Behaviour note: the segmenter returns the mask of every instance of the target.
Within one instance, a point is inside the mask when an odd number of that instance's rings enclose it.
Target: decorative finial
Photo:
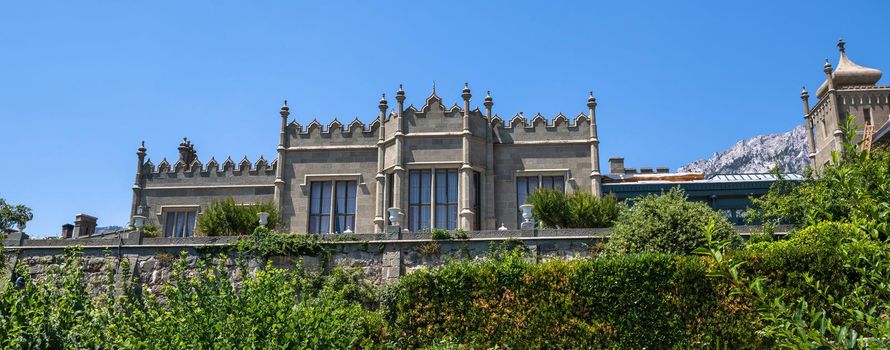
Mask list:
[[[832,69],[832,65],[830,63],[828,57],[827,59],[826,57],[824,66],[824,70],[826,73],[830,73]]]
[[[396,94],[396,100],[400,103],[402,103],[405,99],[405,92],[403,89],[403,88],[402,84],[399,84],[399,89]]]
[[[141,141],[139,149],[138,147],[138,152],[142,154],[145,154],[146,151],[144,139],[143,141]]]
[[[435,80],[433,80],[432,87],[432,93],[435,94],[436,92],[436,84]]]
[[[801,98],[803,99],[807,99],[809,97],[808,92],[805,86],[804,85],[801,94]]]
[[[290,111],[288,106],[287,101],[285,98],[282,108],[281,106],[281,111],[284,112]]]
[[[839,39],[838,44],[837,42],[837,47],[838,47],[840,52],[843,53],[845,53],[845,42],[843,39]]]
[[[388,105],[387,101],[385,97],[385,93],[383,93],[378,105],[380,110],[383,111],[384,111],[387,109]]]
[[[587,104],[589,108],[593,108],[596,107],[597,103],[595,98],[592,93],[592,91],[590,91],[589,94],[588,102]]]
[[[465,83],[465,86],[462,91],[462,95],[461,95],[464,100],[467,101],[471,98],[471,91],[469,87],[468,88],[468,83]]]

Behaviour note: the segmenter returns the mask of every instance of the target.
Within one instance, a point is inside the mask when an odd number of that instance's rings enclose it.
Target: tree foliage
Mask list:
[[[689,254],[707,242],[702,228],[712,222],[715,226],[714,236],[719,239],[730,239],[736,247],[742,241],[729,221],[704,203],[688,201],[684,191],[679,188],[674,188],[660,195],[648,195],[633,201],[633,206],[620,214],[612,230],[610,238],[606,246],[607,252],[623,254],[646,252],[656,252],[680,254]]]
[[[561,190],[553,190],[538,188],[527,199],[528,203],[534,205],[532,210],[534,219],[546,228],[599,228],[611,226],[623,207],[613,194],[598,199],[588,192],[576,192],[568,196]]]
[[[279,212],[276,206],[270,202],[258,202],[253,204],[245,205],[236,203],[233,198],[230,197],[225,199],[212,202],[198,218],[197,225],[197,230],[201,235],[210,236],[223,236],[244,235],[252,233],[259,226],[258,217],[258,213],[263,212],[269,213],[267,227],[273,229],[279,226]]]
[[[21,204],[17,205],[9,204],[2,198],[0,198],[0,231],[11,229],[15,224],[21,231],[28,222],[33,219],[33,214],[31,208]]]
[[[798,187],[783,181],[776,182],[767,195],[754,200],[754,207],[748,213],[752,220],[775,223],[787,222],[799,228],[817,224],[824,221],[846,222],[866,225],[865,230],[880,234],[882,238],[890,235],[890,153],[885,149],[867,150],[862,148],[860,143],[844,142],[842,145],[843,153],[834,152],[833,163],[824,167],[818,172],[808,172],[804,181]],[[856,128],[853,122],[854,118],[850,117],[842,127],[846,140],[853,140],[856,135]]]

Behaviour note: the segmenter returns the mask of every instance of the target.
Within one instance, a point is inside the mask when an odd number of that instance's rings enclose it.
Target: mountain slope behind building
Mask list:
[[[807,154],[806,128],[802,125],[786,133],[778,134],[761,135],[745,140],[741,140],[725,151],[718,152],[709,158],[695,161],[679,168],[678,172],[701,172],[707,175],[720,174],[763,173],[769,172],[777,165],[786,173],[802,173],[809,165]]]

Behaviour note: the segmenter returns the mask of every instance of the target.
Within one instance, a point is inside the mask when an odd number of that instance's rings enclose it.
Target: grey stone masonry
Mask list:
[[[237,162],[230,157],[221,163],[212,157],[204,163],[199,158],[196,145],[185,138],[179,146],[179,157],[173,164],[165,159],[156,165],[147,157],[148,151],[143,144],[138,150],[136,180],[133,187],[132,214],[145,216],[146,225],[158,226],[165,235],[182,226],[180,216],[167,214],[186,211],[200,216],[210,202],[230,197],[239,203],[273,202],[279,207],[284,231],[307,233],[312,210],[329,211],[329,215],[314,220],[330,220],[319,228],[331,231],[385,232],[390,223],[405,229],[458,228],[465,230],[494,230],[502,225],[512,229],[519,229],[518,212],[519,200],[544,177],[554,180],[567,192],[584,191],[600,195],[599,142],[595,120],[596,101],[591,94],[587,99],[587,111],[570,117],[560,113],[550,119],[540,114],[527,117],[521,112],[506,120],[493,113],[494,100],[488,93],[483,100],[484,111],[474,107],[470,87],[466,85],[460,95],[463,104],[447,106],[434,89],[420,107],[405,106],[406,92],[400,87],[396,94],[397,104],[391,108],[385,96],[378,103],[379,114],[368,125],[357,118],[347,123],[335,119],[325,124],[314,119],[305,126],[287,119],[294,110],[285,103],[280,112],[281,126],[275,159],[270,162],[263,158],[253,162],[245,158]],[[355,183],[354,197],[343,199],[331,193],[314,195],[336,197],[322,201],[331,208],[312,208],[312,183],[330,181]],[[413,171],[430,171],[430,182],[423,188],[411,186],[410,177]],[[457,179],[447,192],[439,174],[456,172]],[[389,222],[387,212],[392,207],[404,213],[395,224]],[[355,218],[346,225],[335,226],[345,209]],[[530,187],[519,189],[516,180],[521,177],[534,182]],[[412,208],[427,207],[430,213],[421,219]],[[584,100],[579,98],[578,108],[584,108]]]

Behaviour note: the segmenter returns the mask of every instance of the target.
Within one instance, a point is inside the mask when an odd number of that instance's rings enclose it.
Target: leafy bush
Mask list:
[[[775,183],[768,194],[754,200],[754,206],[748,213],[752,220],[776,223],[787,222],[801,228],[825,221],[856,223],[872,233],[879,234],[881,238],[890,237],[890,152],[886,149],[865,150],[858,144],[843,142],[843,154],[834,154],[833,164],[823,167],[819,173],[810,172],[799,186],[793,186],[787,182],[780,181]],[[847,140],[853,140],[856,136],[856,129],[851,116],[842,127]]]
[[[269,213],[268,222],[266,226],[272,229],[278,228],[279,220],[279,215],[277,207],[272,202],[260,202],[250,205],[241,205],[236,203],[233,198],[230,197],[223,200],[215,201],[210,204],[206,209],[203,214],[198,217],[197,226],[197,231],[201,234],[207,236],[229,236],[249,234],[259,227],[258,217],[258,213],[263,212]]]
[[[724,240],[731,239],[737,246],[742,241],[728,220],[705,204],[687,201],[685,192],[678,187],[660,195],[650,195],[634,200],[631,208],[621,213],[612,230],[610,238],[606,246],[607,253],[621,253],[656,252],[680,254],[688,254],[707,243],[702,228],[711,222],[715,222],[715,239]]]
[[[381,343],[383,323],[379,316],[363,306],[377,298],[368,288],[357,283],[354,275],[341,270],[327,277],[311,276],[300,269],[286,270],[267,267],[245,278],[237,288],[226,277],[233,272],[224,267],[204,265],[202,261],[191,271],[183,258],[175,264],[173,279],[163,288],[164,301],[153,297],[141,298],[129,276],[115,284],[113,264],[109,264],[108,289],[95,298],[90,297],[79,257],[74,252],[43,281],[30,280],[29,274],[19,271],[25,282],[18,289],[7,283],[0,291],[0,346],[7,348],[61,349],[65,348],[150,349],[212,348],[225,349],[294,348],[356,348]],[[124,259],[122,271],[128,271]]]
[[[451,235],[450,234],[447,230],[439,228],[433,228],[431,231],[431,239],[436,240],[444,240],[451,239]]]
[[[239,251],[248,255],[259,257],[282,256],[313,256],[326,257],[328,252],[316,235],[308,234],[278,233],[274,232],[264,227],[256,227],[252,235],[239,239],[237,247]]]
[[[581,260],[532,263],[521,253],[515,251],[488,260],[455,262],[438,269],[423,269],[403,277],[384,291],[381,308],[393,334],[401,334],[404,347],[435,345],[442,339],[474,348],[524,348],[531,344],[546,348],[650,348],[659,349],[708,345],[718,338],[736,348],[756,348],[758,344],[749,310],[738,306],[741,302],[725,303],[716,281],[705,278],[707,267],[700,258],[655,254],[648,254]]]
[[[619,203],[613,194],[599,199],[587,192],[576,192],[567,196],[562,190],[537,189],[528,197],[527,202],[533,205],[533,216],[544,228],[591,228],[610,227],[618,216],[623,206]]]

